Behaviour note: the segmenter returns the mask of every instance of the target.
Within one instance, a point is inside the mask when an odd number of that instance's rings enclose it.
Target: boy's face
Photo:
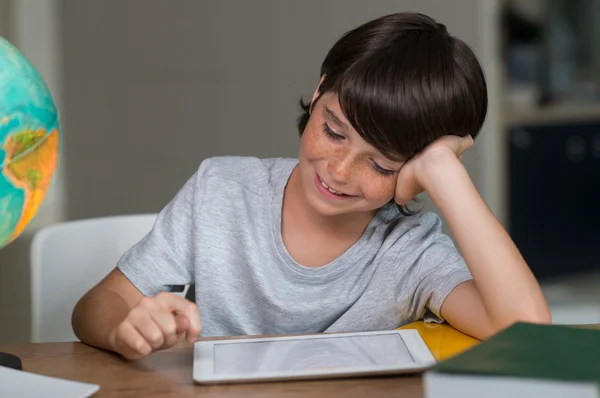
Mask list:
[[[393,199],[398,173],[403,164],[389,159],[384,156],[360,136],[345,117],[340,107],[337,95],[325,92],[317,101],[301,138],[299,157],[300,180],[308,203],[322,215],[338,215],[359,212],[370,212],[383,206]]]

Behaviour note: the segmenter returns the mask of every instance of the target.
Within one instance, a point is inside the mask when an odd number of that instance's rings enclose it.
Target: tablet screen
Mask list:
[[[396,334],[375,335],[360,336],[343,336],[318,339],[296,339],[276,341],[262,341],[232,344],[224,343],[216,344],[214,348],[215,358],[214,370],[216,375],[243,373],[270,372],[291,372],[318,369],[339,369],[371,366],[414,365],[415,361],[400,335]]]

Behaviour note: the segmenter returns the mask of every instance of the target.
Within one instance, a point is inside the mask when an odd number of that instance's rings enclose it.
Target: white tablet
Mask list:
[[[194,344],[193,380],[201,384],[231,383],[284,380],[331,378],[422,372],[436,362],[417,330],[394,330],[392,331],[345,333],[246,339],[199,341]]]

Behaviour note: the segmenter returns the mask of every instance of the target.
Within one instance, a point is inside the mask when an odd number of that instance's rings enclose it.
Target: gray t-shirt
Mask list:
[[[281,214],[284,189],[292,171],[297,164],[297,159],[263,159],[239,157],[218,157],[205,160],[168,205],[161,211],[151,232],[123,255],[117,267],[145,295],[151,296],[177,285],[194,285],[195,297],[203,322],[203,336],[364,331],[392,329],[416,320],[441,321],[440,309],[447,295],[459,284],[471,278],[468,268],[449,237],[441,233],[441,224],[438,215],[427,212],[414,216],[403,216],[393,204],[383,207],[370,223],[358,241],[339,257],[327,265],[316,268],[305,267],[295,262],[286,249],[281,236]]]

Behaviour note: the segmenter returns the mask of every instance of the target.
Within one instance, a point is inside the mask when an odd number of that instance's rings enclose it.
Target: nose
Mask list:
[[[333,183],[344,185],[350,182],[352,164],[353,160],[352,156],[348,153],[344,152],[345,153],[338,153],[336,157],[335,155],[332,159],[328,164],[328,171]]]

